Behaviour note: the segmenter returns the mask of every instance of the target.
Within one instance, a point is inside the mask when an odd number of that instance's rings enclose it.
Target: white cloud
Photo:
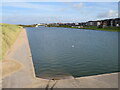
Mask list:
[[[73,7],[78,8],[78,9],[83,8],[83,3],[77,3],[79,4],[74,4]]]
[[[83,6],[83,3],[75,3],[77,4],[71,3],[66,3],[66,6],[69,6],[61,9],[59,10],[63,12],[69,10],[72,10],[70,9],[78,10],[82,8],[83,8],[84,4]]]
[[[5,6],[6,7],[10,6],[9,7],[22,8],[36,9],[41,10],[52,11],[59,10],[56,8],[54,8],[55,4],[54,6],[50,5],[45,5],[32,3],[26,2],[18,2],[20,3],[16,2],[4,2],[6,3],[2,3],[3,8]],[[1,3],[0,5],[1,7]]]
[[[2,2],[118,2],[120,0],[2,0]]]
[[[109,10],[109,11],[101,13],[96,17],[100,18],[107,18],[118,17],[118,12],[113,10]]]
[[[4,3],[1,5],[6,6],[14,7],[25,8],[39,8],[39,6],[37,5],[32,4],[28,3],[23,2],[25,3],[16,3],[12,2],[14,3]]]

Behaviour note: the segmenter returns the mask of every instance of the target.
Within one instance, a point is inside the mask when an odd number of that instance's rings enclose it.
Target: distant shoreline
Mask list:
[[[80,29],[85,29],[90,30],[103,31],[107,31],[116,32],[120,32],[120,27],[110,27],[100,28],[93,26],[91,26],[87,27],[89,26],[81,28],[76,27],[64,26],[46,26],[49,27],[60,27],[67,28]]]

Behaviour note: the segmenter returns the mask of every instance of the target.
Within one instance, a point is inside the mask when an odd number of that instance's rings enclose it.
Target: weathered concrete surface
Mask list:
[[[23,68],[23,65],[19,62],[15,60],[2,60],[0,63],[2,63],[1,66],[2,64],[2,69],[0,66],[0,71],[2,71],[2,74],[0,74],[0,79],[4,77],[8,76],[13,73],[18,71]]]
[[[13,60],[17,60],[18,61],[24,65],[23,69],[19,70],[20,71],[15,72],[8,76],[3,78],[3,88],[117,88],[118,86],[118,73],[114,73],[101,75],[92,76],[76,78],[67,79],[57,80],[49,80],[38,78],[35,77],[35,74],[33,65],[31,55],[27,38],[25,30],[23,30],[20,34],[18,38],[10,51],[5,59],[7,60],[9,59]]]
[[[49,81],[47,87],[50,88],[118,88],[118,73],[112,73],[110,74],[106,74],[93,76],[83,77],[71,79],[54,80],[53,82],[53,80]],[[33,84],[28,87],[33,88],[39,88],[42,86],[39,84],[40,82],[37,83]]]
[[[3,80],[2,87],[5,88],[21,88],[28,85],[29,84],[33,83],[34,81],[35,80],[36,80],[35,76],[34,69],[33,65],[30,51],[27,37],[26,32],[24,29],[23,32],[22,30],[18,38],[11,49],[10,50],[5,58],[5,60],[16,60],[23,64],[23,69],[20,70],[20,71],[12,73],[12,74],[8,76],[3,78]],[[44,81],[46,81],[45,79]]]

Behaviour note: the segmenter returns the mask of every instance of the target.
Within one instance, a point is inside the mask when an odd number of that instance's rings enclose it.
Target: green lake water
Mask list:
[[[118,70],[118,32],[98,31],[94,30],[76,29],[67,28],[49,27],[45,27],[42,26],[35,28],[36,27],[26,28],[28,37],[34,65],[35,69],[36,76],[43,78],[51,78],[71,76],[76,77],[86,76],[100,74],[115,72],[119,71]]]

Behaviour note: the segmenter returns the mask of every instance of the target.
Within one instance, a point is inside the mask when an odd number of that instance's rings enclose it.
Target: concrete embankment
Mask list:
[[[2,87],[5,88],[22,88],[32,83],[38,79],[35,78],[35,74],[33,65],[32,61],[31,54],[28,41],[27,37],[26,32],[24,29],[23,31],[21,31],[18,37],[18,38],[12,47],[7,54],[7,57],[6,55],[5,60],[15,60],[20,63],[22,64],[22,68],[20,70],[16,70],[16,72],[12,72],[12,70],[9,75],[3,77]],[[4,70],[3,72],[5,72]],[[44,81],[46,81],[45,79]]]
[[[24,29],[20,34],[18,38],[11,49],[8,53],[5,59],[6,60],[15,60],[21,63],[22,64],[22,68],[9,74],[4,77],[3,78],[2,87],[5,88],[117,88],[118,86],[118,73],[105,74],[101,75],[92,76],[76,78],[67,79],[57,80],[49,80],[38,78],[35,77],[34,66],[32,60],[30,49],[27,37],[26,32]]]
[[[51,80],[49,81],[47,87],[48,88],[118,88],[118,73],[112,73],[110,74],[106,74],[91,76],[85,77],[81,77],[72,79],[68,79],[54,80],[55,81]],[[26,87],[33,88],[41,88],[41,86],[40,82],[39,82],[32,84]],[[42,87],[44,87],[43,85]]]

